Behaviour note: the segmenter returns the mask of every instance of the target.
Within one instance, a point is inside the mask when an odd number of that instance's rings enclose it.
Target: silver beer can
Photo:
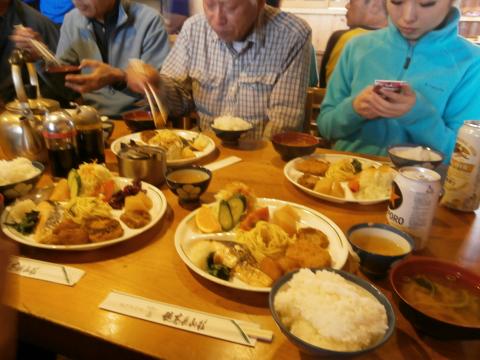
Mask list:
[[[446,180],[444,186],[444,195],[441,201],[441,204],[456,210],[465,211],[473,211],[479,208],[480,200],[480,120],[470,120],[464,122],[458,133],[455,148],[451,158]]]
[[[426,246],[432,222],[437,206],[441,188],[441,176],[436,172],[432,170],[420,167],[404,167],[399,170],[392,183],[391,193],[387,213],[387,219],[389,224],[407,233],[413,237],[415,241],[415,250],[421,250]]]

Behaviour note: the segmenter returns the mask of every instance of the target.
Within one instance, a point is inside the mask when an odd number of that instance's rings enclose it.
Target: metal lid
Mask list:
[[[101,126],[101,119],[96,109],[90,106],[84,105],[80,106],[76,104],[76,108],[69,112],[72,116],[76,127],[80,126],[95,125]]]
[[[440,174],[430,169],[414,166],[410,166],[408,167],[404,167],[399,170],[402,175],[409,179],[422,182],[433,182],[440,181],[441,177]]]
[[[165,151],[160,147],[155,147],[144,145],[138,145],[132,140],[130,144],[121,143],[121,148],[119,152],[118,157],[123,159],[125,158],[133,160],[143,160],[152,159],[161,160],[166,158]]]
[[[47,113],[43,125],[43,134],[45,138],[54,139],[73,137],[75,134],[75,127],[72,118],[66,112],[62,111],[54,111],[56,112]]]
[[[45,113],[45,110],[54,111],[60,109],[60,105],[58,101],[52,99],[42,98],[35,99],[28,99],[28,102],[31,109],[35,114],[41,114]],[[15,100],[5,105],[6,109],[12,112],[18,113],[22,113],[22,109],[23,109],[21,104],[19,100]]]

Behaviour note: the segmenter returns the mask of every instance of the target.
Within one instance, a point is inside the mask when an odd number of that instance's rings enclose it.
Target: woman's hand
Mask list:
[[[359,115],[367,119],[374,119],[379,117],[388,118],[397,118],[403,116],[411,110],[415,104],[416,100],[416,95],[412,88],[407,84],[403,85],[400,93],[382,89],[377,93],[373,90],[373,86],[369,86],[362,91],[353,101],[353,108]]]
[[[126,80],[126,75],[124,71],[118,68],[113,67],[108,64],[95,60],[85,59],[80,63],[80,68],[91,68],[93,71],[89,74],[70,74],[65,77],[66,81],[65,86],[70,88],[75,91],[81,93],[85,93],[100,89],[106,86],[124,81]]]

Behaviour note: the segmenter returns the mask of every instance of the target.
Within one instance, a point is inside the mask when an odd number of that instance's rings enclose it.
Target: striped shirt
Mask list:
[[[187,20],[162,68],[160,85],[170,113],[175,116],[183,115],[194,109],[199,113],[201,130],[207,129],[216,117],[226,115],[241,117],[251,123],[255,130],[250,133],[250,138],[268,137],[283,130],[298,130],[302,128],[310,61],[311,37],[311,29],[303,20],[274,8],[266,6],[254,29],[245,40],[241,48],[222,41],[208,24],[204,15],[197,15]]]

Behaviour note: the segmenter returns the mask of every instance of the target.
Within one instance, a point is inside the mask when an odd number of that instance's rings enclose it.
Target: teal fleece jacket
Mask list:
[[[412,44],[404,38],[390,20],[389,27],[353,39],[347,44],[332,75],[317,123],[319,131],[322,136],[336,141],[334,148],[339,150],[378,155],[386,155],[388,145],[402,143],[414,143],[428,146],[443,152],[446,156],[444,162],[448,162],[454,147],[457,131],[465,120],[480,119],[480,48],[458,35],[459,10],[452,8],[443,27],[428,33]],[[366,87],[373,84],[375,79],[406,80],[416,93],[416,103],[408,113],[398,118],[382,118],[367,120],[358,115],[352,106],[354,98]]]

